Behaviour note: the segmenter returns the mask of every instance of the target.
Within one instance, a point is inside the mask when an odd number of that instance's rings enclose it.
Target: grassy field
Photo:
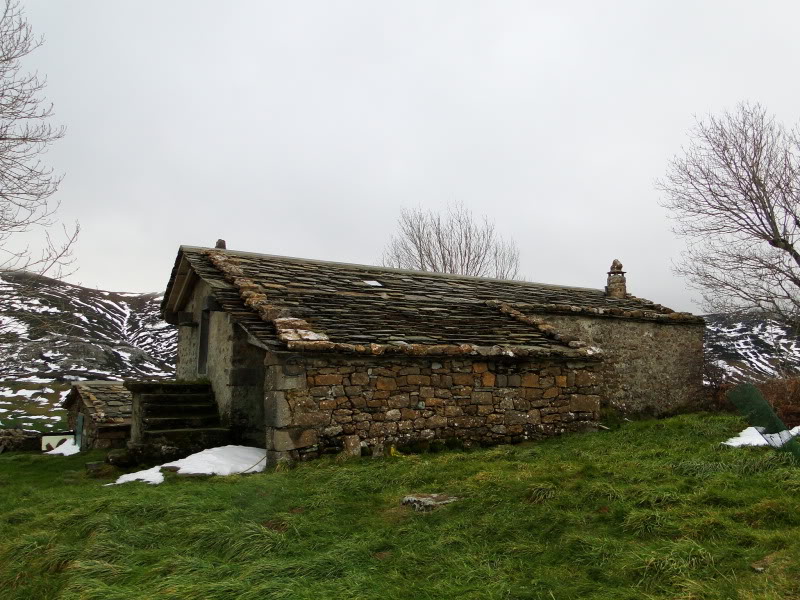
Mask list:
[[[256,475],[209,478],[169,476],[160,487],[137,483],[103,488],[108,480],[87,478],[82,463],[102,457],[102,453],[65,457],[21,454],[0,455],[0,587],[3,599],[172,599],[179,600],[246,599],[570,599],[800,599],[800,468],[785,454],[761,448],[728,448],[718,444],[744,427],[740,419],[726,415],[686,415],[666,420],[629,423],[616,431],[570,436],[522,446],[342,462],[332,459]],[[403,495],[415,492],[446,492],[461,500],[428,514],[416,513],[398,503]]]
[[[20,428],[45,432],[50,431],[56,431],[68,429],[67,414],[60,406],[63,399],[63,394],[71,388],[70,384],[64,383],[0,382],[0,428]]]

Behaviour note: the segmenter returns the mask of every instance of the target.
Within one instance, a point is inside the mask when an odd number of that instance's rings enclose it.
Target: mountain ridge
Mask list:
[[[0,381],[66,381],[82,379],[99,379],[156,378],[173,376],[177,342],[177,329],[162,320],[160,314],[162,294],[117,292],[93,289],[30,273],[2,271],[0,275]]]

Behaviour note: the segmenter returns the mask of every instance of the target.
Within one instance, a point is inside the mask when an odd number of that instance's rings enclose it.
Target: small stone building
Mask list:
[[[75,431],[76,441],[81,450],[98,449],[124,448],[130,435],[131,424],[132,398],[131,394],[121,382],[101,381],[83,381],[74,383],[63,404],[68,413],[69,427]]]
[[[628,294],[622,265],[614,261],[604,290],[411,271],[184,246],[179,251],[161,309],[166,320],[179,326],[177,379],[210,381],[223,426],[229,427],[234,441],[265,446],[271,461],[312,457],[326,452],[373,453],[394,445],[453,441],[462,444],[510,443],[564,432],[593,429],[603,405],[629,413],[665,414],[697,401],[702,389],[703,320]]]

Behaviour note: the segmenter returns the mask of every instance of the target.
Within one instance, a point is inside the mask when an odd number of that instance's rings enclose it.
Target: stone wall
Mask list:
[[[211,294],[211,288],[205,282],[199,281],[195,286],[191,297],[184,310],[192,315],[192,322],[180,325],[178,340],[177,379],[186,381],[207,380],[211,383],[219,409],[222,424],[231,428],[233,441],[263,447],[265,430],[264,426],[263,377],[264,351],[248,343],[247,335],[226,312],[212,309],[209,318],[209,345],[206,373],[198,373],[198,360],[200,341],[200,325],[203,308]]]
[[[125,448],[130,435],[130,425],[122,426],[104,426],[95,422],[90,411],[84,406],[81,399],[77,399],[70,407],[67,415],[69,428],[77,432],[77,420],[78,410],[82,411],[84,415],[83,428],[81,434],[81,450]]]
[[[19,429],[0,429],[0,453],[7,451],[41,451],[42,440],[42,433]]]
[[[309,458],[330,452],[383,454],[389,446],[454,440],[465,445],[511,443],[595,427],[600,406],[600,381],[596,361],[552,361],[542,362],[470,359],[411,359],[382,357],[362,358],[333,355],[268,354],[265,393],[268,455],[271,462],[287,459]]]
[[[669,323],[619,318],[542,314],[558,331],[603,349],[602,380],[599,393],[609,405],[627,414],[667,415],[683,408],[692,408],[702,403],[707,396],[702,385],[704,323]]]

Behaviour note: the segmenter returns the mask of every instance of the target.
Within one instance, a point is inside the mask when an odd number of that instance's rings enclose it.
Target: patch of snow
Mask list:
[[[161,469],[166,468],[177,469],[178,474],[229,475],[233,474],[262,472],[265,468],[266,450],[259,448],[234,445],[228,445],[204,450],[179,460],[174,461],[149,469],[121,476],[116,482],[106,485],[115,485],[133,481],[143,481],[153,485],[162,483],[164,479]]]
[[[14,379],[19,382],[38,383],[53,383],[55,380],[52,378],[44,378],[36,376],[29,376],[25,377],[21,377]]]
[[[149,469],[123,475],[118,478],[117,481],[107,485],[116,485],[134,481],[141,481],[153,485],[161,484],[164,480],[164,476],[161,472],[161,466],[157,466]]]
[[[722,444],[734,447],[747,446],[764,446],[771,445],[775,447],[780,447],[794,437],[800,434],[800,425],[790,430],[781,432],[774,434],[763,434],[755,427],[749,427],[742,431],[739,435],[724,442]]]
[[[0,330],[4,333],[14,333],[23,338],[27,338],[29,328],[27,324],[20,320],[9,316],[0,317]]]
[[[5,388],[0,388],[0,396],[5,397],[9,397],[22,396],[30,399],[34,394],[39,393],[40,390],[32,390],[22,389],[15,391],[10,388]]]
[[[68,440],[60,446],[51,451],[45,452],[45,454],[54,455],[61,455],[68,456],[76,454],[80,452],[80,448],[76,445],[74,439]]]

